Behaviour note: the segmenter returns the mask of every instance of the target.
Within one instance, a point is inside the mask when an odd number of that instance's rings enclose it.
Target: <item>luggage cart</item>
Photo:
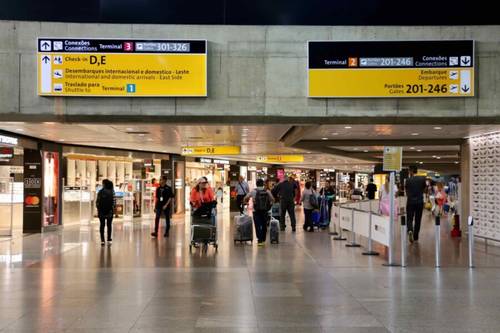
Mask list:
[[[190,252],[192,252],[193,245],[196,249],[201,245],[202,252],[208,252],[208,246],[210,245],[214,246],[215,251],[218,251],[217,233],[216,218],[216,210],[213,206],[207,213],[199,215],[193,214],[191,216],[191,239],[189,247]]]

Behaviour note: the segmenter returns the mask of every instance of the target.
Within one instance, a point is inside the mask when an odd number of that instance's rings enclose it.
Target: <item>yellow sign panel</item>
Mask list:
[[[378,97],[442,97],[474,96],[474,88],[471,83],[474,79],[474,72],[470,69],[442,68],[424,69],[407,68],[403,69],[358,69],[354,70],[314,69],[309,70],[309,97],[333,96],[340,97],[365,97],[369,96]]]
[[[386,171],[400,171],[402,168],[402,160],[403,148],[401,147],[384,147],[383,162],[383,170]]]
[[[207,96],[207,66],[206,41],[172,41],[106,40],[84,39],[80,40],[68,39],[39,39],[38,66],[38,94],[44,96],[119,96],[134,97]]]
[[[276,163],[295,162],[303,162],[304,160],[304,156],[302,155],[266,155],[264,156],[258,156],[256,160],[257,162],[270,163]]]
[[[423,41],[308,41],[308,96],[320,98],[350,98],[373,97],[393,98],[410,97],[470,97],[475,95],[474,82],[474,40],[427,40]]]
[[[185,156],[193,156],[214,155],[239,155],[241,151],[240,146],[187,146],[182,148],[181,154]]]

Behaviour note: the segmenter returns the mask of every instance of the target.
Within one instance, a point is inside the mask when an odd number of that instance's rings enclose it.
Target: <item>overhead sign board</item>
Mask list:
[[[297,162],[303,162],[304,160],[304,156],[302,155],[266,155],[262,156],[257,156],[256,162],[268,163],[276,163]]]
[[[366,41],[360,42],[308,41],[308,96],[325,98],[392,97],[474,97],[474,40],[456,40],[452,41]]]
[[[17,145],[18,143],[18,138],[11,137],[2,135],[0,135],[0,144]]]
[[[119,96],[138,97],[207,96],[207,40],[147,40],[125,39],[90,39],[38,38],[37,62],[38,66],[38,94],[44,96],[94,96],[115,97]]]
[[[240,146],[187,146],[181,148],[181,154],[185,156],[194,156],[215,155],[236,155],[240,154],[241,150]]]
[[[383,170],[386,171],[401,171],[402,167],[402,158],[403,148],[401,147],[384,147],[383,162]]]

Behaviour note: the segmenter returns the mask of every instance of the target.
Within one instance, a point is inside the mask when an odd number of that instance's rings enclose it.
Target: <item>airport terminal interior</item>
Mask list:
[[[454,5],[444,21],[419,9],[412,12],[362,0],[361,12],[352,4],[332,2],[319,9],[317,0],[280,6],[259,0],[250,5],[241,1],[192,2],[191,6],[179,0],[139,2],[87,1],[76,4],[27,0],[5,6],[0,13],[0,332],[234,332],[251,333],[284,332],[500,332],[500,32],[497,17],[475,8],[467,18]]]

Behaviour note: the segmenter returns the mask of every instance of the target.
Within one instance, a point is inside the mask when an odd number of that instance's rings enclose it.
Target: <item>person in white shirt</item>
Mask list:
[[[244,199],[247,195],[250,192],[248,183],[245,181],[244,177],[240,175],[239,178],[238,184],[236,186],[237,194],[236,198],[237,200],[237,204],[241,215],[244,211]]]

